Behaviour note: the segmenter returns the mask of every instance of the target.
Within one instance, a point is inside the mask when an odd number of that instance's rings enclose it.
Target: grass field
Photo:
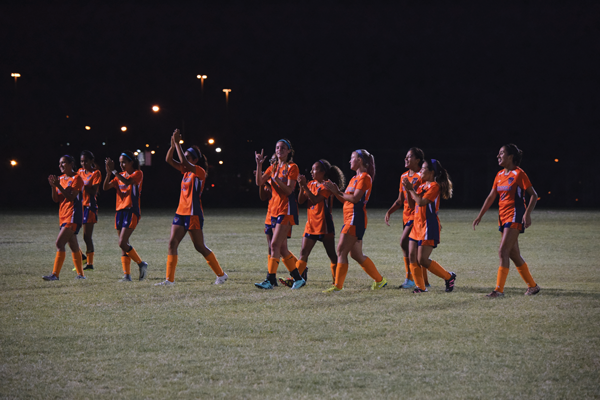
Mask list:
[[[344,292],[329,297],[320,293],[330,285],[329,264],[322,247],[316,246],[309,261],[308,286],[295,292],[281,287],[271,291],[258,291],[253,284],[264,279],[266,272],[266,243],[262,230],[265,210],[207,210],[204,230],[208,247],[212,248],[231,279],[223,286],[212,285],[215,276],[187,238],[181,245],[175,287],[154,287],[164,278],[167,246],[173,211],[146,211],[130,242],[150,265],[148,281],[121,283],[120,256],[109,213],[102,213],[95,234],[96,251],[95,268],[85,281],[75,281],[69,254],[58,282],[44,282],[40,276],[51,273],[58,219],[56,213],[0,213],[0,398],[524,398],[600,398],[600,212],[535,211],[532,226],[520,240],[521,251],[542,291],[536,297],[524,297],[526,286],[512,267],[503,299],[486,299],[496,282],[498,236],[495,213],[490,211],[475,233],[470,226],[476,210],[441,210],[442,244],[433,252],[433,258],[458,275],[455,292],[445,294],[443,281],[431,275],[432,291],[418,296],[397,288],[405,277],[398,242],[401,226],[397,212],[391,228],[383,223],[384,210],[370,210],[364,249],[390,283],[383,291],[369,291],[371,281],[358,265],[352,261]],[[304,218],[295,230],[288,247],[298,256]],[[342,227],[337,210],[336,228]]]

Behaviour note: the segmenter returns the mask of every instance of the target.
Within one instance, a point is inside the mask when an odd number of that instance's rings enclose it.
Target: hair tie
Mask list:
[[[186,150],[186,151],[192,154],[194,157],[195,158],[199,160],[201,158],[197,151],[192,147],[191,147]]]
[[[278,142],[282,142],[286,144],[289,150],[292,150],[292,147],[290,143],[285,139],[282,139],[278,140]]]
[[[131,161],[133,161],[133,160],[129,155],[125,153],[121,153],[121,156],[125,156],[126,157]]]

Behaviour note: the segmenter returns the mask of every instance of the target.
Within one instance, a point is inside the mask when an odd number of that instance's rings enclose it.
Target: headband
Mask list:
[[[368,164],[368,160],[365,159],[365,155],[363,154],[362,149],[361,151],[360,149],[355,151],[362,160],[363,162],[363,164]]]
[[[74,162],[74,158],[70,155],[64,154],[66,155],[64,155],[61,157],[67,158],[70,162],[72,165]]]
[[[289,150],[292,150],[292,147],[290,143],[285,139],[281,139],[279,140],[278,141],[278,142],[282,142],[286,144],[287,145]]]
[[[121,156],[125,156],[126,157],[131,161],[133,161],[133,160],[130,156],[125,153],[121,153]]]
[[[436,176],[439,172],[439,168],[438,163],[436,159],[431,159],[433,168],[436,174]]]
[[[186,150],[186,151],[192,154],[196,159],[200,159],[200,156],[196,150],[192,147],[191,147]]]

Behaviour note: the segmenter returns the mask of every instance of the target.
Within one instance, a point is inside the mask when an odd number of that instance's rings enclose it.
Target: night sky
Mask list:
[[[375,155],[377,170],[371,204],[387,208],[395,200],[405,152],[412,146],[422,147],[427,156],[439,159],[454,179],[456,196],[445,206],[478,207],[483,203],[498,169],[495,157],[501,145],[512,141],[525,151],[522,165],[541,197],[538,207],[600,207],[600,175],[595,172],[600,121],[600,6],[595,2],[564,1],[482,2],[361,2],[357,1],[281,2],[89,2],[24,2],[0,6],[0,81],[1,179],[0,207],[53,206],[46,176],[59,173],[58,160],[65,152],[77,156],[82,149],[92,150],[102,165],[106,155],[116,159],[123,149],[155,149],[152,165],[143,168],[145,176],[142,206],[177,206],[180,175],[163,161],[173,129],[182,128],[186,144],[199,144],[210,160],[208,190],[203,196],[206,206],[260,206],[252,176],[255,150],[273,152],[277,139],[288,137],[296,149],[295,161],[305,173],[318,158],[326,158],[351,177],[348,161],[353,150],[364,147]],[[100,207],[114,208],[114,193],[101,194]],[[207,74],[203,93],[196,74]],[[222,88],[232,89],[227,108]],[[205,144],[210,136],[218,142],[213,147]],[[150,110],[155,103],[162,108],[157,115]],[[10,75],[13,71],[21,74],[16,83]],[[16,159],[20,165],[11,169],[9,160]],[[220,154],[213,152],[217,145],[224,149]]]

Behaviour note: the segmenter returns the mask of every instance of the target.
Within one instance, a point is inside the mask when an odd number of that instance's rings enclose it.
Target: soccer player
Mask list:
[[[156,286],[163,285],[173,285],[178,258],[178,246],[188,232],[196,250],[201,253],[209,266],[217,276],[214,284],[224,284],[229,277],[222,269],[214,253],[204,244],[203,229],[204,218],[201,197],[205,183],[207,166],[206,158],[200,151],[198,146],[191,146],[184,152],[180,144],[180,131],[176,129],[171,138],[171,145],[167,153],[166,162],[183,174],[179,204],[171,228],[171,233],[168,250],[165,281],[156,284]],[[176,150],[180,161],[176,161],[173,156]]]
[[[374,281],[371,286],[371,290],[377,290],[387,286],[387,281],[378,271],[375,265],[370,258],[363,254],[362,248],[363,238],[367,225],[366,205],[370,197],[373,180],[375,176],[375,163],[373,155],[363,149],[352,152],[350,162],[350,168],[357,173],[350,181],[344,193],[337,185],[331,181],[325,182],[325,187],[343,203],[344,224],[342,228],[337,248],[337,260],[335,284],[323,292],[327,294],[342,291],[348,268],[348,254],[361,265],[363,269]]]
[[[143,179],[143,174],[139,167],[139,161],[135,155],[130,151],[124,151],[119,157],[119,164],[122,172],[118,173],[114,167],[114,161],[108,157],[105,161],[106,175],[103,185],[103,190],[107,191],[112,188],[116,188],[116,205],[115,228],[119,237],[119,246],[122,251],[121,259],[124,275],[120,282],[131,282],[130,267],[131,260],[137,263],[139,268],[139,281],[144,280],[147,275],[147,271],[148,263],[142,260],[134,248],[130,245],[129,240],[136,227],[141,217],[140,206],[140,197]],[[113,179],[110,178],[114,175]]]
[[[499,252],[500,264],[498,270],[496,287],[487,297],[495,298],[504,296],[504,287],[509,270],[510,259],[515,265],[517,270],[522,278],[527,284],[528,288],[524,295],[536,295],[541,290],[533,278],[525,261],[521,256],[518,241],[519,234],[531,225],[531,213],[535,207],[538,196],[525,172],[519,166],[522,159],[522,152],[515,144],[508,144],[501,147],[497,157],[498,163],[503,168],[496,176],[490,193],[486,199],[477,217],[473,223],[473,230],[479,224],[483,216],[494,202],[498,194],[500,195],[499,202],[499,230],[502,235]],[[529,196],[529,202],[526,206],[526,192]]]
[[[51,274],[43,277],[44,280],[51,281],[59,280],[59,275],[66,256],[65,247],[67,242],[72,252],[72,257],[77,273],[76,279],[85,279],[82,263],[81,253],[76,236],[81,227],[82,221],[82,209],[81,190],[83,186],[83,182],[81,178],[75,171],[75,161],[73,157],[69,155],[64,155],[59,160],[59,168],[62,173],[60,177],[53,175],[48,176],[48,181],[52,189],[52,200],[60,204],[59,213],[60,232],[56,240],[56,252],[53,270]]]
[[[334,283],[337,263],[337,258],[334,241],[335,237],[333,219],[331,213],[334,198],[329,190],[324,187],[325,180],[332,180],[343,191],[345,187],[345,178],[341,170],[336,166],[330,164],[326,159],[321,159],[313,164],[311,171],[313,180],[307,183],[305,176],[300,174],[297,181],[301,189],[298,198],[298,203],[302,204],[307,201],[307,220],[304,232],[300,257],[296,265],[303,279],[307,282],[307,264],[308,258],[317,241],[321,241],[331,262],[330,266]],[[279,278],[280,282],[288,286],[292,285],[291,279],[285,280]]]
[[[409,258],[409,236],[413,226],[414,216],[414,204],[408,201],[410,197],[406,191],[402,182],[407,177],[414,187],[418,187],[422,184],[420,172],[424,158],[424,153],[420,148],[412,147],[407,153],[405,159],[405,168],[409,169],[401,175],[399,189],[399,194],[398,198],[387,212],[385,216],[385,223],[390,226],[389,220],[392,214],[403,207],[403,232],[400,241],[400,245],[403,252],[406,275],[404,283],[399,287],[402,289],[409,289],[414,288],[415,284],[411,274]],[[425,284],[429,287],[426,270],[423,270]]]
[[[93,270],[94,254],[94,246],[92,238],[94,226],[97,222],[97,195],[99,186],[102,181],[102,176],[94,161],[94,156],[92,152],[85,150],[80,153],[80,162],[82,167],[77,172],[82,179],[84,184],[82,193],[83,197],[82,206],[83,204],[83,238],[86,245],[86,254],[84,259],[88,262],[84,270]]]
[[[263,282],[255,283],[256,287],[262,289],[273,289],[277,284],[276,275],[281,256],[285,265],[293,279],[292,289],[298,289],[305,285],[305,281],[300,275],[296,266],[297,258],[287,249],[287,242],[292,226],[298,224],[298,209],[295,194],[296,183],[299,173],[298,167],[293,161],[294,150],[289,139],[280,139],[276,144],[274,157],[271,164],[263,174],[262,165],[266,159],[262,150],[260,154],[255,151],[256,169],[256,185],[262,187],[265,183],[270,182],[272,199],[271,216],[273,231],[267,277]]]
[[[423,268],[427,268],[431,272],[445,280],[445,292],[453,292],[457,274],[446,270],[437,262],[428,258],[440,242],[441,227],[438,215],[440,198],[447,199],[452,197],[453,191],[450,176],[438,160],[434,159],[425,159],[420,172],[422,184],[416,189],[406,176],[402,182],[407,192],[411,197],[410,201],[414,203],[415,210],[413,227],[409,236],[409,259],[411,271],[416,287],[412,293],[420,293],[427,292],[423,276]]]

